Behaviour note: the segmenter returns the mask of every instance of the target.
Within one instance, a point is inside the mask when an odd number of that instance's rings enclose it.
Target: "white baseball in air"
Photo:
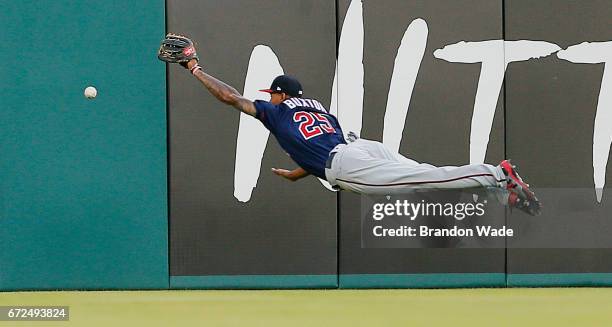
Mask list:
[[[96,88],[92,86],[89,86],[85,88],[84,92],[84,96],[89,99],[92,99],[96,97],[97,96],[97,92]]]

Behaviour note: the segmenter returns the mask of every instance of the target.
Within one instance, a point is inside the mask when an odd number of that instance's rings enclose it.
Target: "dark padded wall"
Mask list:
[[[167,68],[169,123],[166,127],[164,65],[153,56],[164,31],[164,3],[167,7],[166,30],[186,34],[196,40],[204,69],[242,91],[251,53],[256,44],[270,46],[287,73],[300,77],[307,95],[329,106],[339,32],[351,0],[274,0],[246,1],[159,0],[136,6],[118,1],[98,2],[93,9],[75,1],[61,1],[42,7],[30,2],[13,2],[0,14],[12,39],[26,41],[41,65],[22,66],[8,51],[4,53],[2,101],[0,183],[3,192],[0,209],[0,286],[1,290],[157,288],[170,288],[265,288],[336,287],[339,278],[341,287],[453,287],[490,286],[612,285],[612,251],[608,247],[560,249],[570,235],[608,241],[612,211],[612,176],[609,172],[601,204],[596,201],[593,179],[593,134],[600,90],[605,65],[572,63],[553,55],[509,65],[497,106],[485,162],[496,163],[504,157],[513,158],[544,202],[544,215],[527,221],[520,213],[507,214],[507,221],[526,228],[537,242],[556,241],[557,248],[505,249],[426,248],[418,249],[361,249],[360,198],[348,192],[330,193],[313,177],[293,184],[269,173],[271,167],[295,168],[271,135],[256,188],[247,204],[234,199],[234,174],[239,112],[218,102],[187,72],[175,64]],[[459,165],[469,163],[470,127],[481,64],[451,63],[434,57],[434,50],[462,41],[529,40],[555,43],[562,49],[585,42],[612,41],[610,0],[383,0],[363,2],[365,89],[362,137],[381,141],[385,110],[395,57],[404,31],[417,17],[426,21],[429,33],[399,151],[412,159],[439,165]],[[169,126],[170,244],[167,257],[166,129]],[[131,35],[133,48],[107,42],[116,35]],[[82,96],[83,87],[92,84],[100,90],[97,98],[89,101]],[[72,40],[60,49],[54,36],[60,33]],[[70,48],[84,55],[66,60]]]
[[[172,285],[177,276],[231,276],[221,282],[222,286],[241,285],[232,275],[329,275],[333,278],[318,286],[335,286],[337,265],[336,194],[324,189],[316,178],[310,177],[293,184],[271,173],[270,167],[294,169],[295,165],[270,134],[257,185],[248,203],[238,202],[233,195],[234,166],[239,113],[232,108],[216,101],[199,83],[180,67],[173,66],[169,68],[170,155],[171,189],[170,254]],[[184,33],[196,40],[202,64],[206,71],[242,91],[252,48],[260,43],[272,47],[286,73],[299,77],[305,90],[305,96],[320,99],[325,106],[329,106],[335,63],[336,39],[335,5],[333,1],[208,1],[186,1],[170,0],[167,7],[168,31]],[[204,281],[194,287],[212,286]],[[281,285],[272,280],[270,287]]]
[[[416,18],[422,18],[427,22],[429,33],[427,45],[412,97],[400,149],[401,154],[419,161],[439,165],[460,165],[469,163],[469,144],[470,126],[480,69],[480,65],[451,63],[437,59],[432,55],[435,50],[460,41],[478,41],[502,38],[502,1],[478,0],[463,1],[439,0],[435,1],[365,1],[363,5],[365,38],[364,61],[365,78],[364,113],[362,137],[382,141],[383,120],[388,91],[397,49],[408,25]],[[394,287],[496,285],[504,285],[505,249],[362,249],[360,239],[359,196],[342,191],[340,203],[340,287]],[[503,90],[498,102],[485,162],[498,163],[504,157],[503,110]],[[340,24],[349,6],[349,1],[339,1]],[[450,275],[442,276],[436,273],[458,273],[455,278]],[[365,275],[361,274],[394,274],[385,276]],[[486,273],[471,276],[463,273]]]
[[[520,159],[522,174],[529,178],[530,183],[541,189],[540,194],[546,208],[554,209],[555,203],[564,206],[559,210],[545,210],[542,223],[553,224],[562,217],[550,214],[562,215],[565,209],[583,211],[575,218],[587,223],[597,216],[610,218],[612,214],[612,193],[608,187],[612,184],[612,171],[607,168],[606,186],[601,204],[597,204],[593,184],[593,129],[604,64],[576,64],[558,58],[555,54],[538,60],[509,66],[507,73],[507,149],[509,157]],[[610,26],[612,7],[609,0],[562,1],[558,0],[506,0],[506,40],[543,40],[557,44],[563,49],[583,42],[612,41],[612,30]],[[612,251],[608,249],[509,249],[508,254],[508,274],[589,273],[612,272]],[[529,285],[534,282],[526,276],[510,275],[508,281],[510,285]],[[552,284],[588,284],[596,282],[592,279],[574,282],[557,278]],[[609,284],[612,280],[609,276],[607,281],[599,281]],[[567,199],[558,203],[559,197]]]

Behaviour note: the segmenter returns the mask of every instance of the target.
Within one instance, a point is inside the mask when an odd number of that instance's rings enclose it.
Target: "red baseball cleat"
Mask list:
[[[508,205],[511,207],[516,208],[533,216],[539,215],[541,212],[541,204],[535,195],[534,192],[529,189],[529,184],[525,183],[517,172],[517,167],[511,164],[510,160],[505,160],[500,163],[500,165],[506,177],[507,186],[506,187],[510,193],[508,199]]]
[[[530,200],[521,199],[518,193],[510,192],[508,196],[508,206],[511,208],[516,208],[532,216],[537,216],[541,214],[541,204],[536,197],[535,200],[528,201]]]

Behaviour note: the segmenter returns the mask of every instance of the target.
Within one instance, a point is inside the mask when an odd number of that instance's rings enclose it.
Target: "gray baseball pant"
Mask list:
[[[351,143],[338,145],[330,153],[330,159],[325,170],[326,179],[334,186],[362,194],[389,194],[400,193],[415,189],[429,188],[436,189],[451,189],[481,187],[504,187],[506,177],[500,167],[487,164],[473,164],[461,166],[451,166],[437,167],[429,164],[416,162],[397,153],[392,152],[379,142],[362,139],[358,139]]]

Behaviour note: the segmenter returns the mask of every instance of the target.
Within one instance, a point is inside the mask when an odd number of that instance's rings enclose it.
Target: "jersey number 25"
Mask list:
[[[327,117],[319,113],[299,111],[294,113],[293,118],[294,122],[299,122],[299,130],[303,137],[307,140],[313,137],[327,133],[334,133],[336,132],[330,123]]]

